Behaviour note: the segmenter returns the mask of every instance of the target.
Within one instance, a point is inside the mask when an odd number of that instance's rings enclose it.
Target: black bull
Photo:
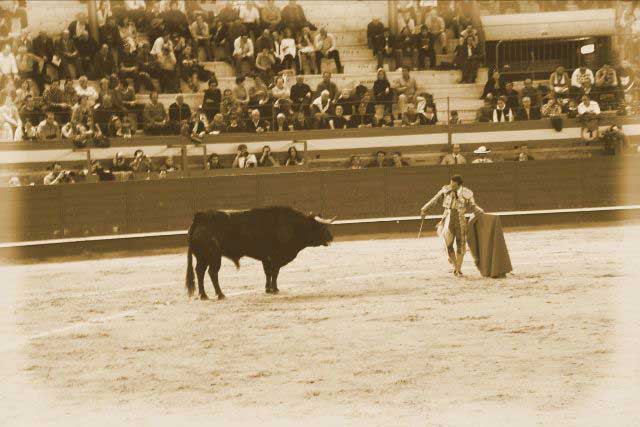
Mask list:
[[[200,299],[208,299],[204,289],[204,277],[207,269],[219,300],[225,298],[219,286],[218,274],[223,256],[233,261],[239,269],[239,259],[246,256],[262,261],[267,283],[265,287],[267,293],[278,293],[277,280],[280,268],[292,261],[302,249],[312,246],[327,246],[333,239],[328,227],[331,222],[312,215],[305,215],[291,208],[285,207],[267,207],[240,211],[209,211],[196,213],[188,233],[188,262],[186,280],[186,286],[189,296],[193,295],[195,288],[192,255],[196,257],[196,272]]]

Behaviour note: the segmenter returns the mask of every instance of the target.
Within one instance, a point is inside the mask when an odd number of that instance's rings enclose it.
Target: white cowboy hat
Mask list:
[[[474,153],[477,154],[487,154],[491,152],[492,151],[488,150],[486,146],[480,146],[478,149],[474,150]]]

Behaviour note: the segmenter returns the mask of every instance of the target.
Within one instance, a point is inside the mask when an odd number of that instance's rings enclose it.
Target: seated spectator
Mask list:
[[[270,126],[268,122],[261,119],[261,115],[259,109],[255,109],[251,111],[251,117],[249,121],[246,126],[246,131],[253,133],[259,133],[266,132],[270,130]]]
[[[462,120],[460,118],[457,110],[451,110],[449,120],[449,125],[457,125],[462,124]]]
[[[409,164],[402,156],[402,155],[400,151],[396,151],[392,153],[391,163],[390,166],[395,167],[402,167],[409,166]]]
[[[56,43],[56,52],[59,61],[57,65],[60,67],[63,78],[74,79],[77,74],[83,74],[83,70],[81,68],[81,64],[79,60],[79,53],[74,41],[70,37],[70,32],[66,28],[62,33],[61,38]]]
[[[531,78],[527,78],[524,82],[524,87],[521,92],[521,97],[529,97],[531,101],[531,105],[536,107],[540,106],[541,98],[539,90],[533,86],[533,82]],[[555,97],[555,91],[554,94]]]
[[[584,117],[592,116],[596,116],[600,115],[601,111],[599,105],[596,101],[591,100],[588,95],[583,95],[581,101],[582,101],[577,107],[577,112],[579,116]]]
[[[275,120],[274,125],[274,131],[277,132],[282,132],[291,130],[290,127],[289,122],[285,114],[283,113],[278,113]]]
[[[260,159],[258,159],[258,167],[277,167],[281,164],[274,158],[270,148],[268,145],[263,147]]]
[[[436,114],[434,110],[434,106],[432,105],[427,105],[424,112],[419,114],[421,114],[424,116],[424,124],[427,125],[436,125],[438,121],[437,115]]]
[[[227,132],[227,127],[222,114],[218,113],[213,116],[213,120],[209,124],[208,133],[213,134],[218,134]]]
[[[175,164],[172,156],[165,156],[165,157],[159,169],[160,175],[160,177],[165,177],[167,172],[168,173],[179,171]]]
[[[332,129],[346,129],[348,126],[348,121],[345,117],[343,113],[343,108],[341,105],[337,105],[334,110],[334,114],[329,120],[329,127]]]
[[[83,95],[78,98],[77,102],[72,108],[71,121],[74,126],[81,124],[86,126],[88,119],[93,117],[94,109],[89,106],[89,101],[87,95]]]
[[[272,37],[271,30],[267,29],[264,29],[261,35],[256,40],[254,46],[255,50],[260,53],[266,48],[269,54],[273,54],[275,45],[274,38]]]
[[[521,121],[538,120],[541,118],[541,113],[539,108],[531,106],[531,100],[527,97],[522,97],[522,106],[517,110],[516,119],[517,121]]]
[[[320,95],[312,103],[311,107],[315,122],[314,125],[316,129],[323,129],[329,127],[329,119],[332,111],[333,104],[331,100],[330,93],[328,90],[323,90]]]
[[[61,132],[60,125],[56,122],[53,111],[48,111],[46,115],[45,119],[38,124],[37,129],[37,137],[40,142],[51,140],[60,140],[61,136]]]
[[[491,100],[485,98],[483,106],[478,109],[476,113],[476,121],[481,123],[484,122],[491,122],[493,118],[493,105]]]
[[[0,140],[7,141],[18,141],[22,140],[23,134],[23,124],[17,109],[11,96],[3,94],[4,98],[3,104],[0,108],[0,134],[1,132]]]
[[[326,28],[321,28],[314,41],[316,66],[319,72],[321,72],[321,64],[322,58],[330,58],[334,60],[338,75],[343,73],[343,68],[340,61],[340,56],[337,48],[335,39],[333,35],[327,32]]]
[[[186,45],[182,51],[181,68],[181,73],[183,81],[188,84],[191,89],[194,93],[199,91],[201,82],[207,81],[212,77],[212,73],[204,68],[200,63],[191,45]]]
[[[336,100],[335,104],[342,107],[343,113],[346,116],[351,116],[354,112],[354,106],[359,102],[355,98],[351,96],[351,91],[347,88],[343,88],[340,94]]]
[[[246,111],[250,101],[250,96],[248,91],[244,84],[246,78],[242,77],[236,77],[235,81],[236,83],[232,91],[233,100],[236,105],[240,106]]]
[[[105,24],[99,27],[99,41],[101,46],[105,45],[110,46],[122,46],[122,42],[119,29],[113,16],[107,16]],[[118,62],[118,49],[114,49],[111,51],[114,62]]]
[[[170,105],[168,110],[169,120],[169,125],[172,131],[176,134],[181,129],[183,125],[191,120],[192,114],[190,106],[184,102],[183,94],[176,95],[175,102]],[[202,127],[206,127],[205,123]]]
[[[34,99],[32,95],[27,95],[24,100],[19,110],[20,117],[23,123],[27,123],[28,122],[34,126],[37,126],[44,118],[44,113],[40,107],[36,104]]]
[[[592,86],[595,82],[594,75],[592,71],[583,64],[578,68],[576,68],[572,74],[571,79],[571,83],[572,87],[579,90],[582,86],[584,81],[590,81]]]
[[[377,73],[377,77],[373,85],[373,95],[375,104],[379,104],[383,105],[386,110],[391,111],[393,95],[391,91],[391,87],[386,75],[386,72],[382,69],[378,69]]]
[[[415,104],[409,103],[407,106],[407,111],[403,114],[402,119],[402,126],[406,126],[410,127],[423,125],[426,123],[426,119],[424,115],[418,113]]]
[[[398,96],[398,109],[401,114],[406,111],[406,104],[409,103],[415,102],[415,96],[417,92],[417,84],[414,78],[410,76],[409,68],[402,68],[402,75],[399,79],[394,82],[394,88]]]
[[[459,144],[453,144],[451,153],[445,155],[441,161],[441,165],[451,165],[466,164],[466,159],[461,153],[461,148]]]
[[[561,97],[566,97],[569,90],[570,80],[563,66],[558,66],[555,71],[551,73],[549,80],[549,85],[551,89],[555,92],[556,96]]]
[[[529,154],[528,147],[526,144],[522,144],[518,149],[518,152],[514,160],[517,161],[531,161],[535,159],[530,155]]]
[[[418,70],[426,70],[426,59],[429,58],[429,68],[435,68],[436,60],[436,54],[435,47],[431,43],[431,37],[426,25],[421,25],[419,33],[414,36],[414,47],[417,58]]]
[[[390,162],[386,157],[386,152],[382,151],[378,151],[376,152],[376,156],[367,166],[368,168],[377,167],[386,167],[390,166]]]
[[[211,154],[210,154],[207,160],[206,167],[207,170],[211,170],[222,169],[224,168],[221,163],[218,154],[214,153],[213,153]]]
[[[474,150],[474,154],[478,154],[478,157],[472,161],[473,164],[486,163],[493,163],[493,162],[488,156],[488,155],[491,151],[486,148],[488,147],[484,146],[480,146],[478,149]]]
[[[619,96],[618,91],[619,81],[617,75],[616,70],[607,63],[605,63],[602,68],[596,72],[595,81],[595,85],[599,95],[600,102],[605,109],[617,107],[617,103]]]
[[[80,97],[81,96],[86,96],[88,101],[88,106],[93,108],[98,98],[98,94],[94,87],[88,85],[88,80],[86,76],[81,76],[78,81],[78,86],[75,87],[76,94]]]
[[[357,111],[353,114],[352,114],[348,124],[348,128],[369,128],[373,127],[373,122],[372,117],[367,111],[367,105],[363,103],[360,103],[357,108]]]
[[[237,153],[234,159],[232,164],[232,168],[244,168],[257,167],[258,165],[257,160],[255,155],[249,153],[246,144],[241,144],[238,148]]]
[[[289,0],[289,3],[283,7],[281,14],[281,28],[291,28],[294,33],[296,34],[302,30],[302,28],[309,25],[308,21],[302,8],[295,0]],[[315,30],[315,26],[311,29]]]
[[[203,113],[201,109],[199,109],[193,113],[190,121],[184,121],[180,129],[182,134],[189,135],[191,141],[197,144],[203,143],[203,138],[208,132],[210,125],[205,114]]]
[[[234,47],[233,54],[237,77],[243,75],[242,68],[242,63],[247,62],[252,69],[254,62],[254,48],[252,40],[245,34],[244,34],[234,40]]]
[[[117,152],[114,157],[113,161],[112,162],[111,171],[114,172],[126,172],[131,171],[130,166],[126,160],[126,159],[123,152]]]
[[[62,170],[62,165],[56,162],[47,168],[50,172],[44,177],[43,181],[44,185],[54,185],[64,183],[68,181],[69,176],[69,171]]]
[[[299,74],[304,74],[308,72],[315,74],[319,74],[318,66],[315,62],[315,52],[314,41],[309,27],[303,27],[302,31],[298,36],[296,40],[296,50],[298,54],[298,60]]]
[[[164,105],[158,101],[158,94],[156,91],[152,91],[149,96],[150,100],[145,106],[143,111],[144,123],[144,130],[146,134],[153,135],[162,135],[171,133],[171,128],[167,116]]]
[[[554,96],[549,98],[548,102],[542,107],[541,112],[543,117],[554,117],[562,115],[562,106],[559,104]]]
[[[377,69],[383,68],[384,60],[385,58],[389,58],[393,59],[393,65],[389,64],[389,69],[394,72],[402,63],[402,51],[398,47],[397,41],[388,28],[384,28],[383,32],[373,37],[372,42],[372,46],[373,52],[377,59]]]
[[[39,69],[39,65],[38,58],[32,53],[28,51],[26,46],[20,46],[18,49],[18,53],[15,57],[17,69],[17,75],[24,81],[29,81],[26,79],[31,79],[35,81],[41,80],[41,73],[36,72],[35,70]]]
[[[372,127],[383,127],[380,125],[382,125],[384,118],[385,111],[384,106],[380,104],[376,104],[374,107],[374,113],[371,118],[372,120]]]
[[[89,73],[93,65],[94,58],[98,49],[98,45],[88,33],[85,32],[75,39],[76,44],[78,53],[78,62],[80,63],[80,67],[77,71],[77,74]]]
[[[255,66],[257,71],[258,76],[262,81],[264,85],[269,86],[272,84],[275,73],[275,69],[276,63],[274,57],[267,47],[263,47],[261,51],[257,54]]]
[[[284,78],[279,76],[276,80],[275,86],[271,89],[272,95],[276,100],[286,99],[290,99],[290,91],[285,85]]]
[[[204,95],[202,105],[203,110],[207,116],[208,120],[211,120],[214,116],[220,112],[221,107],[222,95],[218,86],[218,80],[211,78],[208,83],[208,88],[204,91]]]
[[[233,112],[235,112],[238,106],[238,105],[233,97],[233,93],[232,93],[231,89],[224,89],[222,100],[220,104],[220,110],[225,120],[228,120]]]
[[[429,15],[425,21],[425,23],[429,30],[430,42],[431,49],[433,52],[432,54],[434,61],[436,52],[437,44],[439,42],[442,49],[442,53],[447,54],[447,49],[445,27],[445,23],[443,18],[439,16],[436,8],[432,8]],[[432,69],[435,65],[435,60],[431,65]]]
[[[406,26],[401,29],[401,30],[396,38],[397,48],[400,52],[400,58],[409,58],[411,62],[411,68],[416,71],[415,57],[414,59],[415,49],[414,37],[413,30]]]
[[[504,94],[506,86],[506,83],[503,76],[496,70],[491,70],[488,80],[484,87],[481,99],[485,99],[488,94],[493,94],[494,97],[498,97]]]
[[[145,154],[143,150],[137,149],[134,153],[134,159],[130,162],[129,167],[133,172],[142,173],[146,172],[147,174],[153,170],[153,166],[150,158]]]
[[[493,109],[492,116],[492,122],[496,123],[513,122],[514,120],[514,115],[512,111],[506,107],[506,98],[503,96],[499,96],[497,103],[496,108]]]
[[[520,94],[513,87],[513,82],[507,82],[505,86],[505,91],[504,95],[506,98],[506,106],[513,111],[518,110],[520,102]]]
[[[284,166],[300,166],[304,165],[304,159],[299,154],[295,146],[290,146],[287,152],[287,157],[284,163]]]
[[[107,145],[106,137],[103,134],[101,129],[91,116],[87,118],[86,123],[77,123],[75,126],[75,130],[73,138],[73,142],[76,147],[86,147],[91,145],[98,146],[103,146]]]
[[[308,84],[304,83],[304,76],[300,75],[296,75],[296,83],[291,86],[290,93],[290,98],[293,104],[294,110],[305,109],[310,105],[312,93],[311,89]]]
[[[253,0],[249,0],[240,5],[239,10],[239,17],[243,24],[248,30],[248,34],[254,41],[259,33],[260,21],[260,13]]]
[[[416,8],[415,1],[408,1],[406,0],[397,2],[398,26],[401,28],[408,27],[412,32],[417,22]]]
[[[189,35],[189,26],[186,14],[178,8],[178,2],[175,0],[171,0],[169,3],[169,8],[162,13],[161,16],[165,24],[165,28],[167,32],[172,34],[176,33],[188,37]]]
[[[204,49],[207,61],[212,61],[213,57],[210,40],[211,36],[209,26],[207,22],[205,22],[203,14],[200,13],[196,15],[196,19],[190,26],[190,31],[193,42],[193,49],[197,57],[198,50],[201,46]]]
[[[265,29],[271,31],[275,30],[280,27],[281,19],[281,12],[274,0],[267,0],[260,10],[260,19]]]
[[[108,45],[103,44],[94,59],[93,66],[91,74],[93,80],[98,80],[109,76],[116,71],[115,64],[113,59],[113,55],[110,53],[110,49]]]
[[[296,60],[297,56],[296,47],[296,41],[293,36],[292,32],[290,28],[284,28],[284,37],[280,41],[279,49],[278,51],[280,63],[283,70],[292,70],[294,69],[300,72],[299,64]]]
[[[357,155],[351,155],[347,164],[347,168],[350,169],[362,169],[365,167],[362,163],[361,157]]]
[[[573,99],[570,99],[565,109],[567,116],[567,118],[577,118],[578,116],[578,106],[577,102]]]
[[[159,76],[160,91],[164,93],[176,93],[180,91],[177,69],[177,60],[172,48],[172,44],[166,42],[156,56],[157,65],[159,70]]]
[[[305,116],[305,112],[301,109],[295,113],[294,119],[291,125],[292,129],[297,131],[304,130],[308,130],[312,129],[312,127],[308,120],[307,120]]]
[[[61,122],[65,122],[69,120],[71,107],[73,104],[68,104],[65,100],[65,94],[60,87],[60,80],[53,80],[50,85],[43,93],[43,105],[46,111],[54,112],[58,114],[58,118]]]
[[[4,45],[4,46],[0,55],[0,75],[3,79],[8,78],[12,80],[18,75],[18,71],[16,59],[11,49],[11,45],[8,43]]]

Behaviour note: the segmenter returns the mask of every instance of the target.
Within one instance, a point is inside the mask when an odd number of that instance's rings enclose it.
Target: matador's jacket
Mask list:
[[[484,212],[475,202],[472,190],[461,185],[455,192],[450,185],[444,185],[436,194],[436,195],[423,206],[423,210],[427,210],[434,206],[443,197],[443,203],[444,211],[442,219],[436,227],[438,234],[444,239],[446,247],[452,247],[455,238],[457,239],[458,251],[464,253],[466,247],[467,225],[465,214],[470,213],[476,214]],[[451,227],[451,216],[452,210],[457,211],[459,224],[460,235],[454,235],[452,228],[457,230],[457,227]]]

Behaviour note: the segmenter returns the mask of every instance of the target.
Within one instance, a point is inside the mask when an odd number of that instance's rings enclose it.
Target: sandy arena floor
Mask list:
[[[226,260],[221,271],[222,288],[228,300],[203,302],[187,299],[184,288],[186,253],[6,267],[1,268],[0,309],[2,313],[0,352],[0,425],[136,425],[192,425],[198,420],[217,425],[407,425],[581,425],[640,426],[640,292],[637,279],[640,225],[508,232],[507,237],[515,272],[502,281],[481,278],[467,256],[464,280],[452,277],[437,237],[339,242],[328,248],[307,249],[280,274],[280,296],[264,295],[262,265],[245,258],[239,272]],[[208,295],[215,295],[207,281]]]

